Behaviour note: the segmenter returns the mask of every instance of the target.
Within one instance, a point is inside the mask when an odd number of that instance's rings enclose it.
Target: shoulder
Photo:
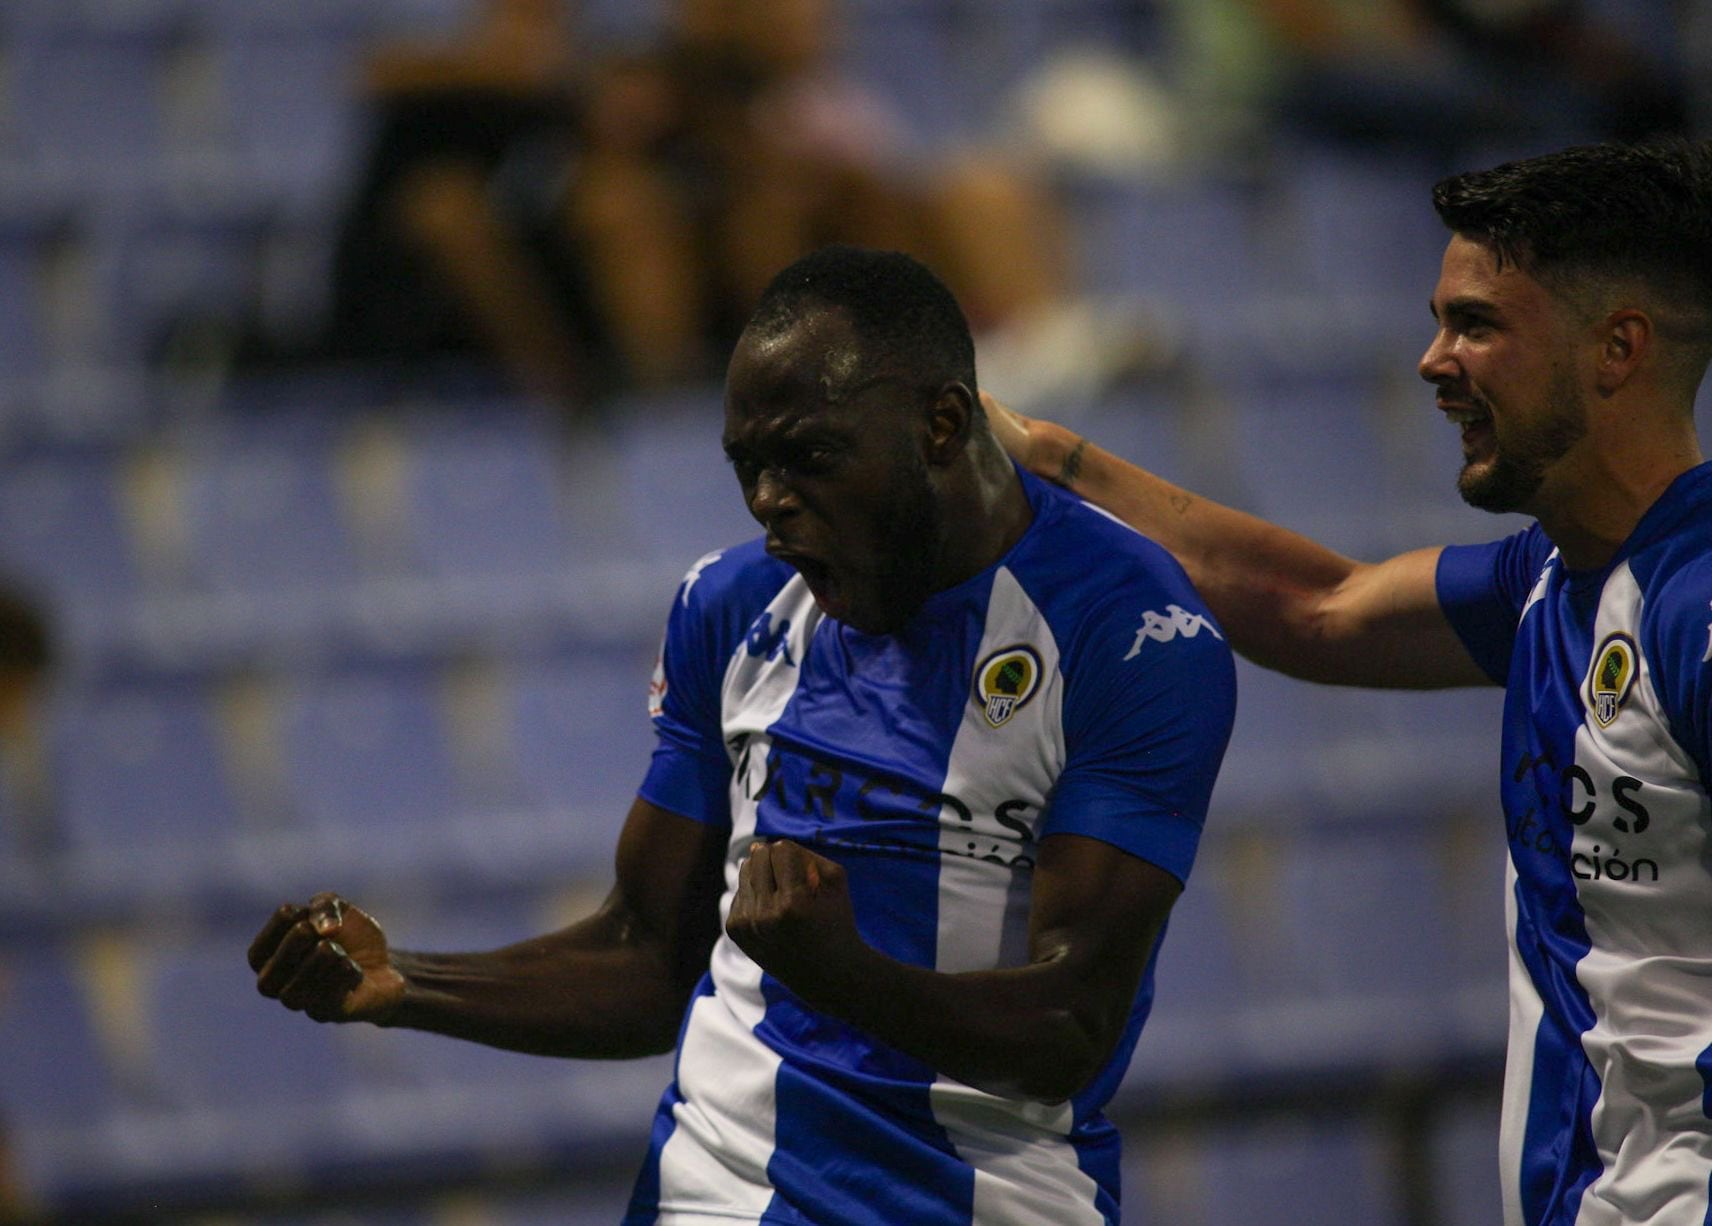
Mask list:
[[[1659,649],[1648,653],[1661,662],[1672,661],[1696,669],[1712,662],[1712,531],[1700,531],[1700,541],[1676,542],[1657,556],[1637,560],[1635,571],[1643,602],[1642,631]]]
[[[789,565],[767,555],[759,538],[741,544],[707,553],[688,568],[677,589],[673,607],[704,616],[730,609],[755,610],[765,607],[795,572]]]
[[[1046,487],[1046,496],[1035,502],[1039,519],[1034,532],[1012,560],[1012,571],[1055,626],[1081,626],[1115,616],[1138,627],[1148,608],[1165,617],[1173,605],[1211,627],[1213,618],[1177,560],[1157,543],[1100,509],[1054,487]]]

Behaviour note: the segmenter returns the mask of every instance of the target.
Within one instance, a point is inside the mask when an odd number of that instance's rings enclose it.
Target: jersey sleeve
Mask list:
[[[1438,602],[1471,657],[1495,684],[1506,684],[1518,621],[1551,550],[1550,542],[1536,524],[1509,537],[1486,544],[1444,547],[1437,564],[1436,585]]]
[[[1673,738],[1696,762],[1703,783],[1712,790],[1712,557],[1703,557],[1680,573],[1661,597],[1662,610],[1648,621],[1656,641],[1646,643],[1646,656],[1653,670],[1653,680],[1663,702]]]
[[[1105,602],[1087,620],[1065,664],[1065,761],[1041,834],[1073,833],[1106,841],[1186,881],[1198,847],[1214,782],[1233,726],[1236,684],[1233,657],[1217,626],[1184,580],[1173,588]]]
[[[701,559],[686,575],[673,602],[649,694],[649,709],[656,733],[656,747],[639,793],[643,799],[666,810],[710,824],[730,824],[728,786],[732,767],[724,748],[720,722],[720,691],[727,652],[720,649],[725,636],[719,601],[710,594],[711,585],[704,585],[703,572],[722,561],[722,554],[715,553]]]

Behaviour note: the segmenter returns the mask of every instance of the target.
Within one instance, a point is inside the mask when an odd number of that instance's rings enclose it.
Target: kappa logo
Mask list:
[[[1705,655],[1703,655],[1702,663],[1712,663],[1712,623],[1708,624],[1708,643]]]
[[[745,643],[748,654],[753,658],[764,657],[769,663],[782,654],[786,665],[792,667],[796,666],[791,654],[788,641],[790,621],[781,617],[775,626],[771,613],[763,611],[752,624],[745,637]]]
[[[691,591],[701,577],[703,571],[723,558],[723,551],[715,551],[699,559],[690,569],[681,585],[680,598],[684,607],[688,607]]]
[[[1617,717],[1630,694],[1636,678],[1638,655],[1634,641],[1627,633],[1617,632],[1606,636],[1594,656],[1594,663],[1587,680],[1586,695],[1588,706],[1600,727],[1608,727]]]
[[[1185,638],[1193,638],[1203,630],[1222,641],[1223,636],[1204,615],[1190,612],[1175,604],[1168,604],[1164,615],[1152,610],[1144,612],[1142,625],[1137,631],[1133,644],[1122,660],[1128,661],[1139,654],[1145,641],[1169,642],[1180,635]]]
[[[989,655],[975,670],[974,695],[989,725],[996,728],[1007,722],[1025,705],[1038,689],[1042,674],[1041,662],[1035,651],[1026,645],[1016,645],[1001,649]]]

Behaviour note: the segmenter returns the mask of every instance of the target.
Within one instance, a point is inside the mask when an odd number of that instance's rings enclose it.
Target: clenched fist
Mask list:
[[[869,951],[858,933],[843,867],[793,842],[783,840],[769,843],[755,842],[740,868],[737,890],[726,921],[726,930],[734,942],[770,974],[813,1004],[820,1000],[834,987],[847,982],[861,956]]]
[[[317,894],[307,906],[283,905],[270,919],[251,944],[247,957],[261,993],[318,1021],[384,1021],[404,997],[404,980],[392,964],[384,932],[370,915],[334,894]]]

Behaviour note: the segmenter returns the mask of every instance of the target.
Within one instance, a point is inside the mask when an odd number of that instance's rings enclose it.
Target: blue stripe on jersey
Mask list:
[[[1702,1113],[1712,1118],[1712,1046],[1702,1051],[1696,1060],[1695,1065],[1705,1087],[1702,1098]],[[1712,1226],[1712,1174],[1708,1175],[1708,1209],[1703,1226]]]
[[[858,930],[875,949],[914,966],[935,966],[938,939],[939,811],[950,800],[940,791],[969,691],[991,572],[930,599],[902,634],[872,637],[832,620],[822,624],[808,646],[798,687],[769,733],[774,742],[755,824],[759,837],[798,839],[844,868]],[[812,1208],[814,1221],[967,1222],[974,1178],[933,1116],[928,1090],[936,1077],[932,1067],[805,1007],[770,976],[765,977],[767,1013],[756,1034],[783,1058],[776,1085],[779,1117],[794,1123],[780,1133],[768,1170],[781,1215],[789,1205]],[[872,1172],[876,1163],[884,1169],[918,1173],[887,1189],[899,1202],[876,1216]],[[841,1186],[836,1173],[847,1168],[854,1179]],[[877,1110],[851,1108],[871,1100]]]
[[[791,1136],[781,1139],[767,1169],[776,1193],[763,1221],[806,1226],[865,1226],[869,1223],[893,1222],[924,1226],[968,1226],[974,1194],[974,1171],[959,1157],[929,1112],[926,1096],[908,1091],[902,1097],[918,1100],[919,1110],[904,1117],[894,1101],[862,1114],[860,1135],[854,1134],[854,1110],[874,1094],[870,1078],[851,1078],[830,1060],[807,1070],[788,1060],[780,1067],[775,1086],[778,1116],[792,1120]],[[886,1180],[874,1179],[875,1168],[887,1171]]]

